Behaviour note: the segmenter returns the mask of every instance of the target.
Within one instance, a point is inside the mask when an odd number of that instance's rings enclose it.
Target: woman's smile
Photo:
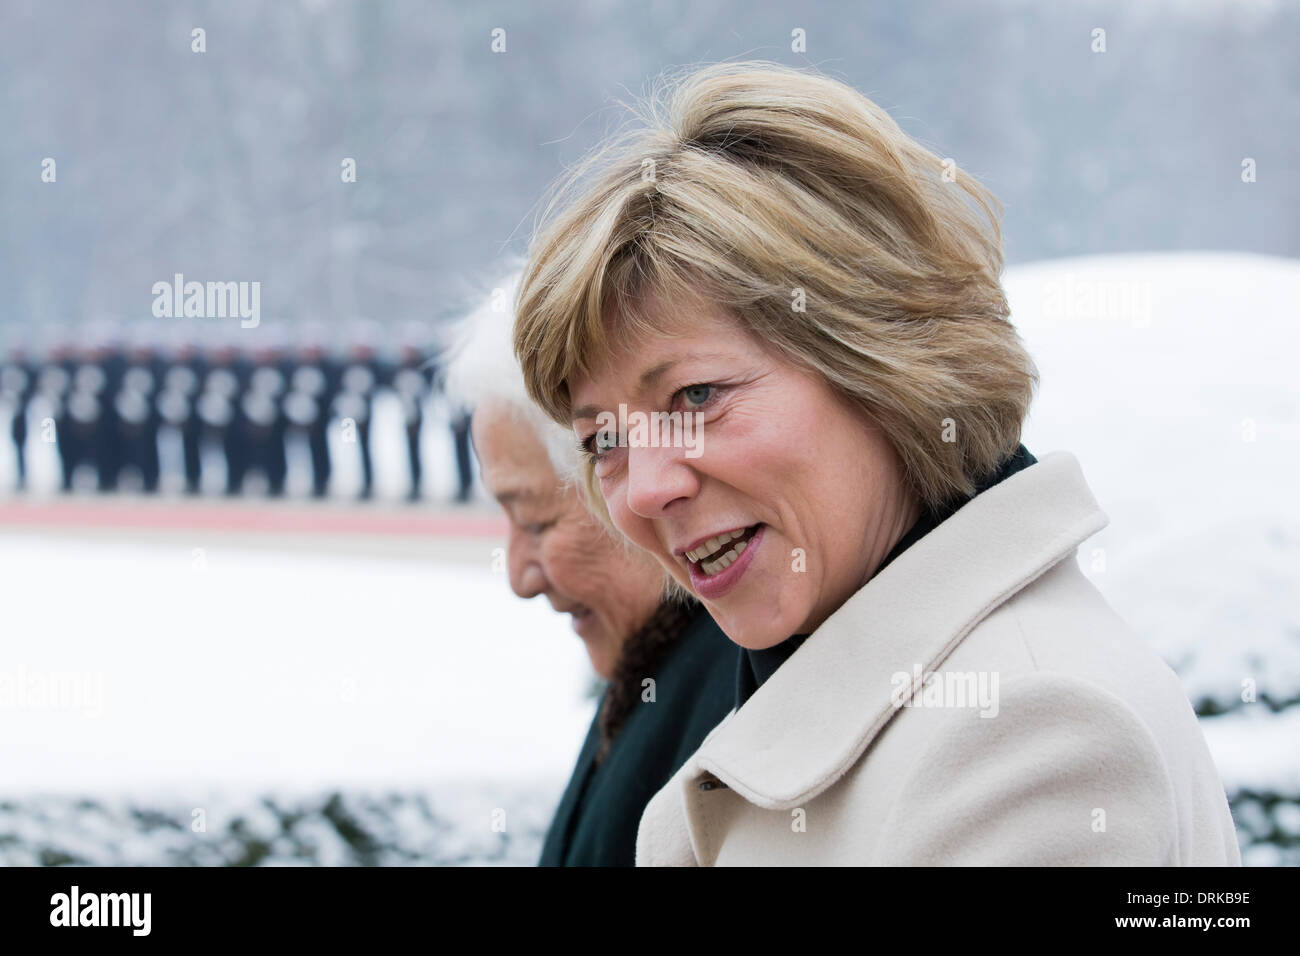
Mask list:
[[[684,555],[687,565],[693,591],[705,600],[717,600],[734,589],[754,562],[762,540],[764,525],[760,523],[746,528],[742,528],[713,537]]]

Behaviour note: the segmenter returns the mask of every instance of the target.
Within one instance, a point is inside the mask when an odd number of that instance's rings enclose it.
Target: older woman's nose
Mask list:
[[[698,492],[699,480],[696,472],[686,462],[683,449],[670,447],[629,447],[628,455],[627,507],[641,517],[652,518],[663,516],[673,503],[691,498]]]
[[[509,534],[507,553],[507,567],[511,589],[521,598],[532,598],[545,591],[547,584],[547,577],[540,558],[539,550],[532,536],[512,528]]]

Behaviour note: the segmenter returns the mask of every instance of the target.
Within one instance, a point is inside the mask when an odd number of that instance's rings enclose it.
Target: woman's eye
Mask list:
[[[715,391],[715,386],[708,384],[695,384],[682,389],[680,393],[688,405],[701,406],[705,404],[712,398]]]
[[[619,443],[616,435],[607,430],[601,430],[591,435],[581,443],[581,449],[595,459],[599,459],[608,452],[617,447]]]

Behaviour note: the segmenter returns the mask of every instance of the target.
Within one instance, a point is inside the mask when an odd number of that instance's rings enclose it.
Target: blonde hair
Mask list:
[[[643,306],[652,295],[674,304],[699,296],[726,309],[759,342],[817,374],[879,427],[899,455],[909,487],[933,509],[974,493],[975,484],[1015,451],[1039,374],[1012,326],[999,277],[1003,264],[999,203],[987,189],[907,136],[885,111],[841,81],[777,64],[752,61],[709,66],[659,85],[636,112],[643,126],[614,135],[557,182],[541,214],[518,291],[513,343],[530,397],[557,422],[570,425],[569,379],[595,370],[612,346],[624,346],[643,334],[667,331]]]
[[[572,428],[559,426],[529,399],[519,366],[510,348],[511,313],[500,302],[514,299],[522,263],[512,259],[505,264],[502,276],[480,303],[452,327],[449,347],[443,352],[445,394],[450,401],[470,413],[493,406],[536,437],[545,451],[558,485],[566,495],[574,485],[599,523],[596,530],[607,536],[622,555],[645,567],[647,574],[657,574],[661,581],[660,601],[681,601],[691,596],[667,576],[660,565],[613,528],[605,511],[591,507],[596,501],[579,466],[579,454]],[[601,542],[591,541],[592,548],[600,546]]]

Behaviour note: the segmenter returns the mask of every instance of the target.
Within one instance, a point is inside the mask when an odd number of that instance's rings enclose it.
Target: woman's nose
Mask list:
[[[531,536],[512,528],[509,536],[507,554],[507,567],[511,589],[522,598],[531,598],[546,591],[547,578],[538,553],[538,549]]]
[[[691,498],[698,492],[699,480],[697,474],[687,462],[683,448],[667,447],[629,447],[628,454],[627,506],[637,515],[647,518],[661,517],[674,502]]]

